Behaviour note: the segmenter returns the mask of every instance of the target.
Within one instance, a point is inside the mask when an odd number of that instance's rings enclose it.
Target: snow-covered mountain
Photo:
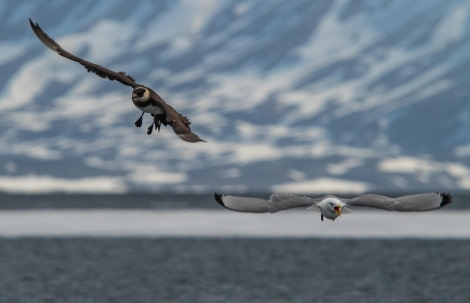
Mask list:
[[[379,1],[375,0],[269,1],[212,0],[120,1],[8,1],[0,4],[0,67],[0,190],[16,192],[75,191],[124,192],[129,190],[172,191],[256,190],[336,193],[387,190],[470,190],[470,2],[466,0]],[[140,113],[131,103],[131,88],[89,74],[83,67],[48,50],[34,35],[29,26],[28,17],[40,24],[43,29],[66,49],[86,59],[116,71],[124,71],[157,91],[164,99],[192,121],[192,130],[209,142],[193,144],[180,141],[169,127],[148,137],[145,132],[151,118],[144,119],[144,128],[133,126]]]

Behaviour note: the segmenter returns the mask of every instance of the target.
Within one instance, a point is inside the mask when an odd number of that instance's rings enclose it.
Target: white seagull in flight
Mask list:
[[[304,196],[300,196],[292,194],[272,194],[268,200],[258,198],[227,195],[215,193],[215,200],[224,207],[231,210],[240,212],[263,213],[272,213],[287,209],[298,207],[307,207],[307,209],[321,213],[321,221],[324,217],[334,221],[337,217],[352,212],[347,206],[358,206],[369,207],[391,211],[409,212],[424,211],[438,209],[452,202],[452,195],[445,193],[433,192],[402,196],[394,198],[373,194],[366,194],[347,199],[329,195],[314,199]]]

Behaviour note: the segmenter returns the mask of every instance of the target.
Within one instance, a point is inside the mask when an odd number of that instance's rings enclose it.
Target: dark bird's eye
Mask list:
[[[135,90],[135,94],[139,97],[142,97],[144,95],[145,91],[145,89],[141,88],[139,88]]]

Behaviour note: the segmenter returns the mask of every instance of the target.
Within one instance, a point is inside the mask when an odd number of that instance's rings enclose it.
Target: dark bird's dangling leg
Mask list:
[[[322,213],[321,216],[321,221],[324,221],[324,217]]]
[[[135,121],[135,125],[136,127],[140,127],[142,126],[143,116],[145,112],[142,112],[141,116]]]
[[[159,131],[162,124],[165,126],[169,125],[168,124],[166,121],[166,115],[158,115],[150,114],[152,115],[154,119],[153,123],[149,126],[147,130],[147,134],[149,135],[153,132],[153,128],[154,128]]]
[[[152,133],[153,129],[155,123],[153,123],[148,127],[147,131],[147,135],[150,135]]]

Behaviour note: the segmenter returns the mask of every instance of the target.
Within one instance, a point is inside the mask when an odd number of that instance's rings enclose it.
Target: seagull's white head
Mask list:
[[[340,200],[336,198],[331,197],[323,200],[316,204],[319,208],[322,215],[323,216],[327,218],[327,219],[334,220],[339,216],[341,216],[344,205],[343,204]]]

